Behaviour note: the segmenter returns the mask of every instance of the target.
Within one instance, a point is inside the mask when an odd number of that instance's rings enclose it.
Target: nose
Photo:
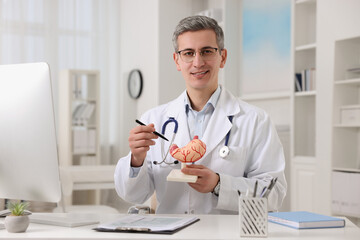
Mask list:
[[[194,57],[193,62],[193,66],[197,68],[202,67],[205,63],[205,62],[202,57],[200,53],[198,52],[197,52]]]

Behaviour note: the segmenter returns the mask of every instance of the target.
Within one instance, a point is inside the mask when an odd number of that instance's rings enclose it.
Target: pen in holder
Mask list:
[[[239,209],[240,231],[240,237],[267,237],[268,231],[268,207],[267,198],[242,197],[239,197]]]

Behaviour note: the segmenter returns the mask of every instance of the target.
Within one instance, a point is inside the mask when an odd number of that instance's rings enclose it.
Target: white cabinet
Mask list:
[[[332,180],[332,212],[335,214],[340,214],[360,219],[360,192],[357,190],[360,189],[360,185],[359,181],[360,177],[360,106],[360,36],[352,38],[335,41],[334,81],[333,122],[333,139],[332,146],[333,152],[332,165],[333,169]]]
[[[294,189],[291,193],[291,207],[292,211],[298,210],[302,210],[313,211],[315,210],[313,206],[314,198],[313,192],[315,191],[314,187],[315,175],[315,168],[313,162],[307,158],[298,157],[296,160],[292,159],[291,172],[291,179],[292,183],[291,187]]]
[[[100,165],[100,159],[99,128],[100,113],[99,102],[99,71],[87,70],[64,70],[60,73],[59,88],[59,127],[58,131],[59,143],[59,151],[60,167],[63,169],[68,169],[72,166],[91,165]],[[72,192],[65,200],[66,204],[76,204],[81,203],[92,204],[100,202],[99,192],[80,191],[78,192]],[[62,174],[62,184],[72,182],[72,179],[63,179],[66,174]],[[72,195],[76,195],[76,197],[72,198]]]

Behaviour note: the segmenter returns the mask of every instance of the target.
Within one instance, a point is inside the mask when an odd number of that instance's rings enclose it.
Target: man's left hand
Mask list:
[[[208,168],[202,165],[198,165],[192,164],[193,165],[189,165],[181,170],[184,174],[195,175],[199,177],[195,183],[188,183],[192,188],[199,192],[204,193],[212,192],[219,180],[219,176],[214,172]]]

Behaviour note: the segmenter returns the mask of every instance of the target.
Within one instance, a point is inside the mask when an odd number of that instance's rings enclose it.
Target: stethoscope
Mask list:
[[[163,125],[162,127],[161,134],[164,135],[166,130],[167,125],[172,122],[175,124],[173,132],[174,133],[170,142],[169,147],[165,155],[164,154],[164,142],[165,141],[161,140],[161,150],[162,160],[161,162],[153,161],[153,164],[158,165],[164,163],[167,165],[178,164],[179,162],[180,161],[176,160],[172,162],[167,162],[166,159],[170,149],[170,147],[173,143],[173,142],[178,130],[178,123],[176,119],[172,117],[170,117]]]
[[[161,134],[164,136],[167,125],[172,122],[175,124],[173,133],[174,133],[170,142],[169,147],[165,155],[164,152],[164,142],[165,141],[161,140],[161,150],[162,160],[161,162],[153,161],[153,164],[158,165],[162,164],[163,163],[167,165],[178,164],[179,162],[180,161],[176,160],[172,162],[167,162],[166,159],[170,149],[170,147],[173,143],[173,142],[178,130],[178,123],[176,119],[172,117],[171,117],[163,124]],[[225,158],[229,155],[230,151],[228,144],[230,137],[231,129],[230,129],[227,134],[225,138],[225,145],[220,149],[219,154],[220,158]],[[232,123],[233,117],[234,116],[228,116],[229,121]]]
[[[228,146],[229,139],[230,137],[231,129],[230,129],[226,136],[225,141],[225,145],[220,149],[219,154],[221,158],[225,158],[229,155],[230,151],[229,147]],[[229,121],[232,123],[233,116],[228,116]]]

